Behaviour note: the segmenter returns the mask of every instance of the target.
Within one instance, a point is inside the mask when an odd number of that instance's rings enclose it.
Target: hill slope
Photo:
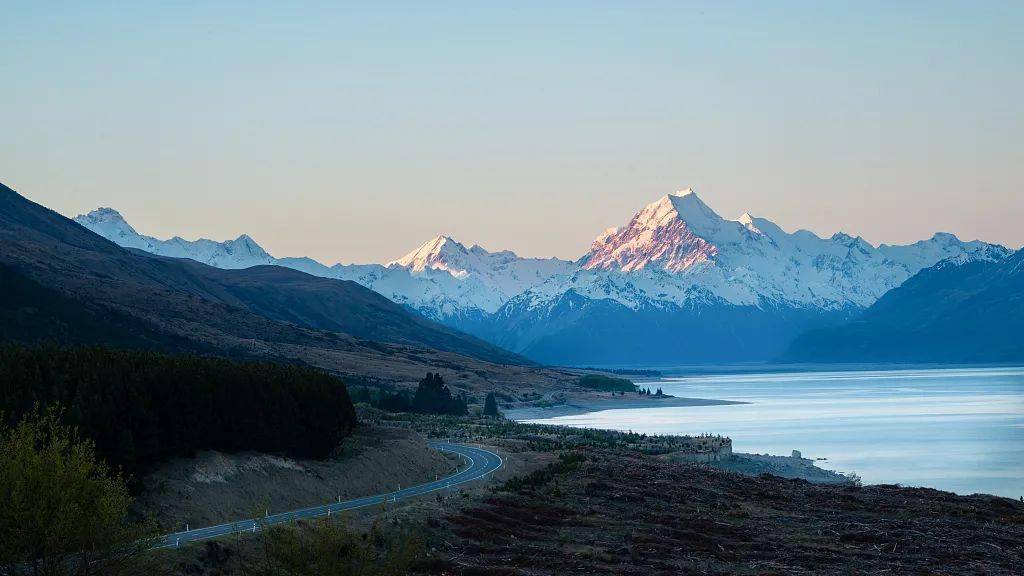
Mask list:
[[[951,260],[923,270],[900,286],[884,295],[856,321],[842,326],[808,332],[796,340],[784,357],[786,361],[833,362],[1024,362],[1024,249],[998,262],[979,260]]]
[[[480,340],[417,316],[374,292],[353,282],[320,278],[289,269],[267,266],[238,270],[224,270],[184,259],[159,257],[119,247],[58,214],[25,199],[6,186],[0,186],[0,261],[33,281],[81,300],[89,300],[160,325],[174,333],[187,326],[212,336],[211,331],[252,339],[268,331],[282,335],[291,331],[283,323],[299,327],[343,333],[363,339],[431,347],[494,362],[521,364],[523,359]]]
[[[25,342],[52,341],[69,344],[95,344],[202,353],[237,358],[260,358],[308,364],[355,382],[413,386],[428,372],[440,372],[451,386],[474,395],[492,391],[511,397],[542,393],[574,383],[578,376],[567,372],[537,367],[512,354],[447,327],[430,322],[354,283],[311,277],[296,271],[271,268],[225,271],[187,260],[161,257],[121,247],[0,185],[0,289],[5,297],[0,303],[0,338]]]

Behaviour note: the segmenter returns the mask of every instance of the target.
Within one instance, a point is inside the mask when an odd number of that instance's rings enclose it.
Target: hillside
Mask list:
[[[241,270],[224,270],[185,259],[160,258],[138,252],[131,252],[103,239],[71,221],[26,200],[7,187],[0,189],[1,233],[9,239],[0,254],[8,262],[26,267],[24,273],[50,286],[72,288],[76,296],[89,295],[125,308],[141,306],[146,293],[162,293],[169,297],[164,305],[144,309],[147,315],[166,317],[175,314],[175,308],[207,305],[194,303],[194,297],[249,311],[266,318],[308,328],[341,332],[360,338],[397,343],[416,344],[464,354],[491,361],[522,364],[522,359],[479,340],[411,314],[400,306],[353,282],[330,280],[278,267],[259,267]]]
[[[923,270],[902,285],[883,296],[857,320],[842,326],[808,332],[796,340],[784,356],[784,360],[800,362],[919,362],[952,363],[1017,362],[1024,360],[1024,287],[1024,249],[998,262],[982,260],[951,260]]]
[[[569,378],[559,372],[532,369],[526,360],[472,337],[425,319],[355,283],[315,277],[279,267],[260,267],[241,270],[224,270],[184,259],[159,257],[139,251],[122,248],[58,214],[28,200],[6,187],[0,187],[0,266],[24,286],[44,286],[44,293],[23,294],[22,298],[48,298],[61,307],[0,304],[4,314],[25,319],[27,314],[60,315],[46,323],[22,322],[35,328],[28,340],[50,339],[70,343],[101,342],[122,345],[140,335],[139,342],[163,349],[169,346],[213,351],[220,355],[274,358],[311,364],[341,375],[351,375],[383,382],[415,383],[428,371],[444,370],[447,380],[465,389],[540,387]],[[99,335],[107,318],[125,326],[96,341],[82,336],[92,330]]]

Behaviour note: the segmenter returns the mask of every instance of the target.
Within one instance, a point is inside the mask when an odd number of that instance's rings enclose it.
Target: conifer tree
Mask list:
[[[495,396],[493,392],[487,394],[484,405],[483,411],[483,415],[488,416],[499,416],[499,411]]]

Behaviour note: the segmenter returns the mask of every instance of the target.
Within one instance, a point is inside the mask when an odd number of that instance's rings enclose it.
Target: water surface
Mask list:
[[[889,370],[708,375],[637,383],[644,387],[662,387],[667,395],[744,401],[750,404],[610,410],[537,420],[531,422],[665,434],[718,433],[732,437],[735,452],[789,454],[794,448],[811,458],[828,458],[818,465],[843,472],[857,472],[866,483],[897,483],[909,486],[928,486],[963,494],[984,492],[1016,498],[1024,494],[1024,367]]]

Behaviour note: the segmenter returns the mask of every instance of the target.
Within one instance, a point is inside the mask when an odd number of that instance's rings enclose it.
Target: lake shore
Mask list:
[[[642,397],[603,396],[599,397],[586,397],[568,398],[562,403],[545,406],[526,406],[503,410],[503,415],[509,419],[519,421],[534,420],[582,414],[607,410],[621,409],[683,407],[746,404],[746,402],[700,398],[693,398],[669,396],[659,397]]]

